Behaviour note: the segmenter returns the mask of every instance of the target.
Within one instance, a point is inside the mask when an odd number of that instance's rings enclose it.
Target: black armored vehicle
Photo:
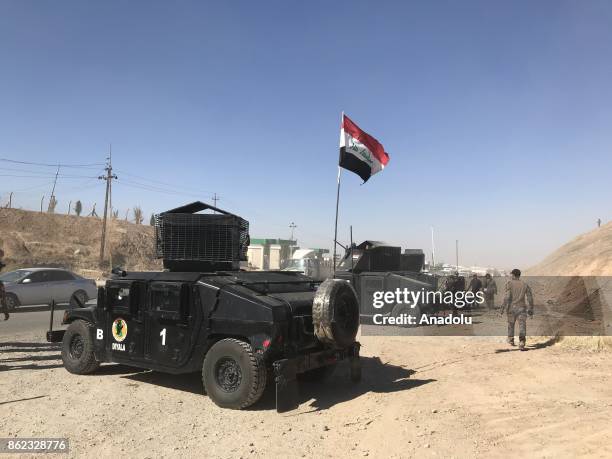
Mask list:
[[[403,314],[418,318],[423,314],[430,314],[436,312],[437,305],[424,303],[417,304],[411,307],[403,303],[393,304],[386,304],[379,308],[375,308],[374,295],[379,292],[393,292],[398,289],[412,291],[432,291],[437,289],[437,277],[423,271],[425,256],[421,249],[405,249],[403,253],[401,247],[393,246],[377,241],[366,240],[359,244],[347,248],[345,255],[339,264],[335,273],[335,278],[345,280],[352,284],[358,296],[362,323],[371,323],[375,315],[399,317]]]
[[[62,361],[70,373],[85,374],[94,372],[102,362],[112,362],[179,375],[201,371],[205,391],[218,406],[236,409],[247,408],[260,398],[268,381],[273,378],[276,385],[276,409],[282,412],[297,406],[297,378],[312,379],[324,378],[342,360],[349,360],[351,380],[360,381],[359,344],[355,339],[359,324],[359,307],[355,292],[348,281],[330,280],[320,283],[297,272],[240,271],[240,261],[245,259],[249,241],[247,220],[199,201],[158,215],[155,220],[157,254],[164,262],[165,272],[126,272],[116,268],[113,278],[98,290],[97,305],[67,310],[62,318],[67,330],[48,331],[48,341],[62,341]],[[218,213],[195,213],[207,209]]]

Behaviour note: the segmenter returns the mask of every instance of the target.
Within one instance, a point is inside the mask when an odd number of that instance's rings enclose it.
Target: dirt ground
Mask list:
[[[269,388],[261,401],[246,412],[219,409],[204,395],[199,374],[177,377],[115,365],[105,365],[93,376],[74,376],[62,369],[58,346],[45,343],[40,336],[22,335],[6,337],[6,329],[0,346],[0,437],[69,437],[72,457],[253,457],[339,457],[360,456],[383,457],[498,457],[519,456],[542,457],[612,457],[612,354],[568,349],[543,338],[528,340],[529,352],[519,352],[496,337],[362,337],[363,381],[355,386],[349,381],[346,368],[340,368],[326,384],[302,384],[299,409],[280,415],[274,410],[274,394]]]

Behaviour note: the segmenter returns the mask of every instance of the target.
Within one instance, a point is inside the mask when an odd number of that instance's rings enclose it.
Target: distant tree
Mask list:
[[[134,218],[134,222],[139,225],[142,224],[142,223],[144,219],[142,210],[140,206],[136,206],[133,208]]]
[[[119,210],[113,210],[112,213],[112,218],[115,220],[117,220],[119,216]]]
[[[75,204],[74,208],[76,216],[80,217],[81,214],[83,209],[82,204],[80,200],[78,200]]]
[[[154,214],[152,214],[150,220],[150,226],[154,226],[155,224],[155,218]]]
[[[54,213],[57,205],[57,201],[54,195],[52,195],[49,201],[48,208],[48,213]]]

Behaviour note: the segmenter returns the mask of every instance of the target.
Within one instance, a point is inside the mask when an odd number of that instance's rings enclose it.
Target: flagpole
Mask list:
[[[338,221],[339,205],[340,189],[341,181],[340,152],[339,150],[338,168],[337,181],[337,197],[336,201],[335,222],[334,242],[333,253],[333,270],[335,275],[336,266],[337,240]],[[344,113],[342,110],[341,119],[341,129],[342,131],[344,120]]]
[[[339,203],[340,189],[341,179],[340,181],[341,175],[341,169],[338,165],[337,184],[337,196],[336,205],[335,222],[334,245],[333,255],[334,265],[334,274],[336,270],[336,258],[337,236],[338,223]]]

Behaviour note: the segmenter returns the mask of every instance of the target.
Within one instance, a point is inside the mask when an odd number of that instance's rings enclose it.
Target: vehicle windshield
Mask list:
[[[30,274],[31,274],[31,271],[25,270],[17,270],[0,275],[0,281],[5,282],[17,282],[21,280]]]
[[[292,269],[303,270],[305,267],[305,260],[303,259],[293,259],[289,260],[285,269]]]
[[[337,269],[345,271],[350,271],[353,267],[357,265],[358,262],[362,255],[362,251],[358,250],[352,250],[352,261],[350,256],[345,256],[339,264]]]

